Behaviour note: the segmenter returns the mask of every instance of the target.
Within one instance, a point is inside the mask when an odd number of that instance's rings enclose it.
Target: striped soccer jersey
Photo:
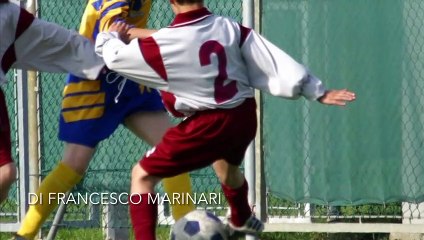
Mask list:
[[[94,40],[99,32],[107,30],[114,21],[125,20],[125,22],[133,26],[141,28],[146,28],[148,17],[151,5],[151,0],[90,0],[86,7],[81,21],[81,25],[79,30],[80,34]]]
[[[112,102],[119,100],[119,96],[131,98],[133,102],[137,100],[140,107],[149,94],[143,95],[144,87],[132,82],[121,82],[125,79],[118,76],[114,73],[109,73],[96,79],[88,79],[69,75],[63,92],[62,111],[61,115],[66,123],[70,123],[88,120],[100,119],[104,116],[107,106],[115,106]],[[114,21],[124,21],[132,25],[142,28],[146,26],[151,4],[151,0],[89,0],[85,8],[78,33],[94,41],[100,31],[106,31]],[[71,127],[65,126],[69,129]]]
[[[103,57],[109,68],[131,79],[148,86],[162,90],[162,96],[166,106],[172,112],[188,115],[200,110],[223,108],[232,108],[241,104],[247,98],[254,96],[253,88],[264,90],[274,95],[289,98],[296,98],[302,95],[310,99],[316,99],[324,94],[324,88],[320,80],[311,75],[304,66],[298,63],[284,52],[250,29],[242,26],[229,18],[214,15],[205,8],[177,15],[172,24],[168,27],[160,30],[149,38],[142,40],[133,40],[128,46],[120,41],[116,33],[99,33],[96,43],[96,52]]]

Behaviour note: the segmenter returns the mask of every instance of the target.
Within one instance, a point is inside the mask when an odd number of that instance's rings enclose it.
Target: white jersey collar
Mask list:
[[[202,20],[213,14],[205,7],[199,9],[183,13],[178,14],[173,21],[169,27],[174,28],[188,25],[193,24]]]

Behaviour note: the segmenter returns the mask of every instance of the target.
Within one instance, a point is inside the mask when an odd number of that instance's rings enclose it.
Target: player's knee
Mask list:
[[[17,175],[16,167],[14,163],[10,163],[0,167],[0,202],[1,202],[6,199],[9,191],[10,186],[13,184],[16,179]]]
[[[13,183],[16,179],[17,175],[16,167],[14,163],[10,163],[0,167],[0,184],[1,186],[5,185],[9,185]]]
[[[132,171],[132,175],[131,177],[132,181],[139,182],[149,183],[149,185],[153,185],[157,184],[160,180],[160,178],[154,176],[149,174],[146,170],[144,170],[140,164],[136,164],[133,168]]]
[[[148,178],[149,174],[142,168],[140,164],[136,164],[132,169],[132,176],[131,176],[133,180],[144,180]]]
[[[236,188],[242,185],[243,181],[242,175],[236,174],[230,175],[232,174],[223,174],[225,175],[220,175],[219,179],[222,184],[233,188]]]
[[[233,165],[229,164],[224,161],[220,161],[222,162],[215,162],[213,166],[216,174],[220,182],[224,185],[228,186],[232,188],[237,188],[243,184],[244,182],[244,176],[238,167],[238,166]]]
[[[81,175],[83,175],[86,171],[93,156],[95,151],[95,148],[88,147],[83,145],[67,143],[65,148],[64,155],[62,161],[64,164],[68,166],[76,172]]]

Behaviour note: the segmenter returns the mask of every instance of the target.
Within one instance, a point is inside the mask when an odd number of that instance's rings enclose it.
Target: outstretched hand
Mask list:
[[[344,106],[349,102],[354,101],[356,98],[355,93],[351,92],[346,89],[341,89],[343,90],[330,90],[326,91],[324,95],[319,98],[318,99],[319,102],[323,104],[332,105]]]
[[[127,44],[131,41],[130,40],[128,32],[130,28],[129,25],[124,22],[120,21],[119,22],[115,22],[111,24],[109,28],[109,32],[117,32],[119,36],[120,39]]]

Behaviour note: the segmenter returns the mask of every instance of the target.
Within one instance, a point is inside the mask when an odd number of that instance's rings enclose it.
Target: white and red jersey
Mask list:
[[[324,88],[320,80],[310,74],[305,67],[298,63],[284,52],[250,29],[242,26],[231,19],[214,15],[205,8],[177,15],[171,26],[160,30],[147,39],[134,40],[128,45],[124,44],[118,37],[117,33],[102,33],[98,35],[96,43],[96,52],[103,57],[108,67],[124,76],[147,86],[162,90],[162,97],[169,110],[175,114],[175,110],[186,115],[201,110],[220,108],[232,108],[239,105],[246,99],[254,96],[254,88],[266,91],[274,95],[289,98],[296,98],[302,94],[309,99],[316,99],[324,94]]]
[[[66,29],[58,25],[40,20],[15,4],[0,0],[0,30],[1,34],[0,45],[0,84],[6,81],[5,75],[9,69],[13,67],[25,69],[31,69],[52,72],[69,72],[75,75],[89,79],[95,79],[99,74],[104,65],[103,60],[96,55],[94,51],[94,44],[86,38],[81,36],[77,33]]]

